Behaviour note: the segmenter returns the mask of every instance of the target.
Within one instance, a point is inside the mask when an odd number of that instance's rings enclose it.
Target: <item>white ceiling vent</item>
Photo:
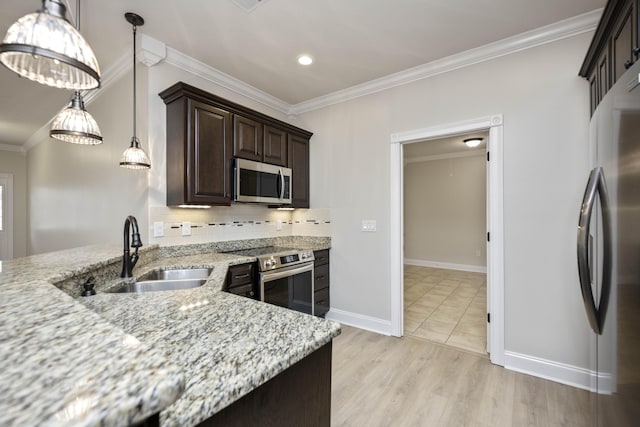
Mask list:
[[[267,2],[269,0],[232,0],[232,2],[241,8],[248,12],[251,12],[261,5]]]

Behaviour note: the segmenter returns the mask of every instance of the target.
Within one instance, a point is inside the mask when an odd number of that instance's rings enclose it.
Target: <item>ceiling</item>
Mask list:
[[[446,2],[439,0],[263,0],[250,13],[230,0],[86,0],[82,1],[81,31],[92,47],[104,72],[131,49],[131,27],[122,17],[127,10],[140,14],[147,22],[138,30],[177,50],[292,105],[461,52],[603,7],[607,0],[462,0]],[[0,144],[21,145],[56,114],[72,96],[70,92],[46,87],[18,77],[4,67],[0,67]],[[0,9],[0,37],[18,17],[40,9],[40,0],[3,0]],[[297,64],[296,57],[302,53],[309,53],[316,59],[313,65],[304,67]],[[75,0],[64,0],[69,6],[69,14],[75,17]]]
[[[407,144],[403,144],[403,154],[405,161],[415,159],[436,156],[448,155],[456,153],[467,153],[471,151],[486,151],[486,145],[489,135],[488,131],[483,132],[474,132],[456,135],[454,136],[428,140]],[[463,141],[470,138],[482,138],[483,140],[479,146],[472,148],[467,147]]]

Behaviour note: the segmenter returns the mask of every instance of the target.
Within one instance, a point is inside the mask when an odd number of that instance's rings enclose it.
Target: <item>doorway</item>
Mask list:
[[[487,167],[486,162],[488,130],[412,143],[403,145],[404,273],[403,277],[404,307],[404,334],[410,336],[435,342],[487,356],[487,315],[488,309],[486,294]]]
[[[402,336],[404,332],[404,295],[403,284],[404,270],[403,205],[404,174],[403,155],[405,146],[412,143],[474,132],[488,132],[487,195],[487,228],[489,241],[487,245],[487,311],[488,315],[487,332],[487,347],[492,363],[504,366],[504,263],[503,222],[503,123],[501,115],[487,117],[430,128],[413,130],[392,134],[390,150],[391,204],[390,221],[391,225],[391,328],[393,336]]]
[[[0,174],[0,261],[12,259],[13,257],[13,174]]]

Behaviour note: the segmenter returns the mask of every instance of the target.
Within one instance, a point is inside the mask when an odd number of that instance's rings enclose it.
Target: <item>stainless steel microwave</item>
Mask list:
[[[291,169],[284,167],[242,159],[236,158],[234,164],[234,201],[241,202],[250,202],[274,204],[291,204]]]

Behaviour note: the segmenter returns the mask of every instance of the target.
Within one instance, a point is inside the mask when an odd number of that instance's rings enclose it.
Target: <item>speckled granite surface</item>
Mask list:
[[[140,258],[147,257],[133,272],[138,276],[156,267],[213,267],[214,271],[204,286],[188,290],[125,294],[99,293],[93,297],[73,299],[50,283],[80,279],[96,270],[112,268],[120,259],[120,248],[100,246],[34,256],[3,263],[0,275],[0,357],[5,362],[0,373],[0,425],[16,426],[29,425],[129,425],[161,410],[161,424],[169,426],[189,426],[204,420],[323,345],[341,332],[337,323],[225,293],[220,291],[228,265],[247,262],[253,259],[228,254],[206,253],[186,255],[204,249],[181,247],[183,251],[151,247]],[[330,243],[293,238],[289,245],[312,249],[327,249]]]

